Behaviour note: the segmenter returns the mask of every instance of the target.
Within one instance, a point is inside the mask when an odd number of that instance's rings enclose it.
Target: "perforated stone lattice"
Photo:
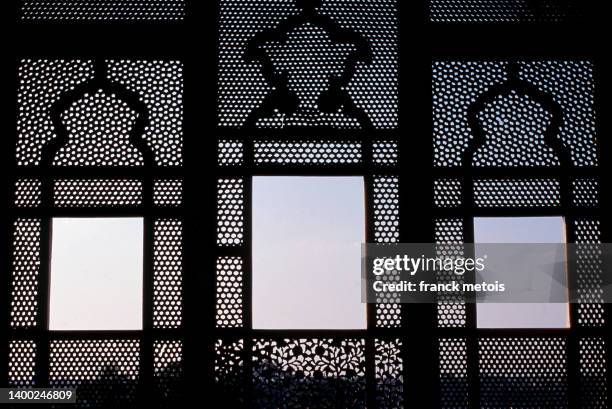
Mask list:
[[[580,19],[583,14],[580,1],[546,0],[542,1],[539,7],[535,6],[536,2],[528,0],[430,0],[430,18],[432,22],[453,23],[495,23],[504,22],[508,23],[529,22],[559,22]]]
[[[258,108],[273,89],[262,74],[260,65],[254,61],[244,58],[250,41],[258,34],[272,30],[290,17],[300,13],[293,0],[275,0],[271,1],[253,0],[244,1],[222,0],[221,7],[219,41],[218,99],[219,107],[219,124],[223,126],[242,126],[253,111]],[[357,108],[362,109],[376,128],[395,128],[398,122],[397,72],[398,68],[397,7],[395,0],[379,0],[359,3],[336,0],[325,0],[317,10],[321,15],[328,16],[342,28],[351,30],[363,36],[370,45],[372,63],[358,62],[353,78],[345,88]],[[295,55],[312,55],[323,46],[330,46],[328,33],[321,32],[321,27],[305,24],[295,28],[292,39],[283,50],[277,42],[267,46],[275,48],[277,68],[289,69],[291,73],[287,79],[290,89],[297,93],[306,90],[309,95],[315,95],[314,89],[323,92],[330,88],[326,82],[330,73],[329,63],[338,63],[339,53],[322,53],[318,64],[312,67],[313,59],[306,66],[302,58],[289,58]],[[281,127],[287,125],[323,125],[344,128],[357,126],[355,118],[346,114],[346,105],[337,111],[324,115],[320,115],[320,107],[310,97],[310,104],[306,103],[302,112],[308,111],[309,115],[298,115],[294,121],[279,112],[272,112],[271,116],[260,121],[260,126]],[[309,98],[302,98],[302,102],[308,102]]]
[[[603,274],[601,260],[598,253],[589,245],[601,243],[601,223],[598,219],[588,218],[580,218],[572,221],[575,237],[575,242],[578,244],[576,258],[577,256],[576,269],[579,301],[578,306],[578,317],[577,321],[580,326],[594,327],[599,327],[605,324],[605,320],[604,307],[601,303],[603,299],[596,297],[592,297],[597,294],[590,290],[586,292],[586,297],[581,289],[593,289],[602,288],[603,284]]]
[[[11,327],[33,327],[37,324],[39,283],[41,248],[41,220],[21,218],[15,221],[13,236],[13,257],[11,287]]]
[[[220,257],[217,259],[216,272],[216,326],[222,328],[238,328],[243,326],[243,261],[241,257]]]
[[[594,208],[599,206],[599,197],[600,187],[599,180],[594,178],[584,178],[582,179],[577,179],[572,182],[572,193],[573,203],[576,207],[585,208]]]
[[[253,342],[253,373],[254,391],[253,402],[256,407],[274,407],[295,408],[314,407],[324,409],[338,408],[365,409],[365,340],[353,339],[334,340],[330,339],[289,339],[280,341],[260,339]]]
[[[54,182],[54,205],[60,208],[65,207],[79,208],[80,207],[111,207],[138,206],[142,204],[142,182],[138,180],[122,179],[113,180],[107,179],[65,179]]]
[[[215,361],[214,370],[215,384],[219,391],[218,396],[223,397],[224,402],[230,407],[242,404],[244,400],[244,360],[243,356],[244,350],[244,342],[242,339],[232,340],[224,340],[218,339],[215,343]]]
[[[42,182],[37,179],[20,179],[15,182],[15,194],[14,203],[16,207],[25,208],[40,206],[41,202],[42,186]]]
[[[178,166],[182,164],[182,63],[175,61],[109,60],[107,78],[115,84],[119,84],[136,93],[147,107],[149,124],[146,128],[143,137],[153,152],[156,164],[162,166]],[[127,139],[127,133],[132,129],[135,114],[125,103],[115,96],[97,92],[77,101],[62,115],[63,123],[68,129],[69,143],[60,151],[55,159],[56,165],[134,166],[142,164],[143,158]],[[58,135],[51,119],[51,109],[65,93],[93,78],[93,63],[86,60],[64,60],[26,59],[21,61],[19,69],[17,163],[21,166],[41,164],[43,146]]]
[[[467,344],[466,339],[458,338],[443,338],[439,340],[439,361],[440,383],[440,404],[442,409],[462,408],[469,407],[469,382],[467,368]]]
[[[374,231],[374,239],[376,243],[394,243],[399,241],[399,178],[395,176],[375,176],[373,179],[373,190],[372,194],[374,198],[374,211],[373,215]],[[376,327],[393,328],[401,327],[401,305],[394,303],[381,303],[376,305]]]
[[[438,179],[434,181],[434,203],[436,207],[443,208],[455,208],[461,206],[463,202],[462,197],[463,196],[461,182],[459,179],[453,179],[446,178],[442,179]]]
[[[154,357],[154,379],[156,387],[160,393],[163,400],[170,405],[177,402],[176,400],[180,393],[180,384],[182,380],[184,372],[183,363],[183,345],[181,340],[156,340],[153,345]]]
[[[55,166],[143,166],[144,162],[142,155],[129,139],[131,130],[134,128],[138,114],[129,107],[127,103],[112,94],[108,95],[100,90],[94,94],[85,94],[82,99],[75,101],[61,115],[61,119],[68,135],[68,140],[59,150],[53,160]]]
[[[560,188],[560,182],[555,179],[478,179],[474,181],[474,201],[476,206],[484,208],[522,207],[527,208],[557,207],[561,205]]]
[[[136,399],[136,391],[139,375],[139,359],[140,345],[138,340],[128,340],[111,339],[107,340],[52,340],[50,346],[50,365],[49,370],[50,386],[56,388],[77,387],[77,404],[82,407],[97,407],[113,405],[123,405],[132,402]]]
[[[179,21],[185,18],[185,0],[21,0],[20,18],[29,21],[95,21],[100,22],[123,21]]]
[[[399,148],[397,142],[392,140],[380,140],[372,142],[372,155],[373,163],[377,165],[394,166],[398,164],[399,152]]]
[[[235,140],[222,140],[218,142],[217,154],[218,160],[218,166],[238,166],[243,164],[244,154],[244,146],[243,142]]]
[[[444,328],[448,328],[465,327],[467,316],[465,300],[458,299],[456,294],[441,293],[439,297],[437,312],[438,322],[438,326]],[[456,244],[460,244],[464,242],[464,224],[462,219],[456,218],[446,218],[444,219],[436,219],[434,227],[435,240],[436,244],[441,245],[448,246]],[[443,272],[437,272],[440,282],[453,280],[461,282],[461,277]]]
[[[514,407],[521,408],[543,407],[552,408],[568,408],[567,341],[563,338],[526,338],[483,338],[478,341],[479,353],[480,398],[480,408]]]
[[[302,165],[337,165],[356,164],[361,163],[363,154],[361,143],[357,142],[325,141],[314,141],[256,141],[254,144],[254,158],[255,164]]]
[[[159,207],[180,207],[183,203],[183,179],[158,179],[154,181],[154,204]]]
[[[403,381],[403,370],[404,366],[401,354],[402,343],[401,339],[384,340],[380,339],[375,339],[375,346],[376,353],[375,358],[376,399],[377,407],[381,409],[393,409],[403,407],[403,392],[404,388]]]
[[[30,387],[34,386],[36,347],[36,343],[31,340],[15,340],[9,342],[9,369],[8,378],[9,386],[14,387]]]
[[[434,165],[441,167],[461,166],[462,156],[474,136],[468,122],[468,108],[481,95],[493,85],[505,83],[507,79],[505,62],[468,62],[439,61],[433,63],[433,85],[434,151]],[[558,137],[569,152],[574,166],[593,166],[598,164],[595,136],[594,89],[593,64],[588,61],[535,61],[520,63],[520,77],[551,96],[562,107],[563,121]],[[483,127],[488,133],[484,153],[476,152],[474,166],[537,166],[542,164],[552,167],[560,158],[553,158],[549,150],[539,142],[546,127],[546,114],[530,102],[516,96],[505,100],[479,115],[480,120],[486,122]],[[522,155],[526,146],[537,147],[537,155],[535,149],[527,155]],[[518,150],[512,148],[515,141],[524,141]],[[503,121],[496,121],[501,114]],[[503,136],[513,135],[511,139]]]
[[[244,232],[243,220],[244,202],[244,183],[243,179],[219,179],[217,185],[217,244],[224,246],[237,246],[243,244]]]
[[[595,337],[593,338],[583,338],[579,339],[579,344],[580,364],[579,370],[580,374],[580,408],[585,409],[604,409],[608,407],[607,389],[608,391],[606,376],[607,372],[606,365],[607,360],[606,343],[603,338]]]
[[[155,328],[177,328],[181,326],[183,313],[182,309],[183,305],[183,222],[178,219],[160,219],[155,221],[154,228],[154,259],[153,324]]]
[[[146,61],[140,60],[108,60],[108,79],[121,84],[129,90],[138,94],[147,107],[149,118],[149,124],[145,130],[144,138],[153,152],[155,159],[155,163],[161,166],[180,166],[183,162],[183,64],[179,61],[157,60]]]

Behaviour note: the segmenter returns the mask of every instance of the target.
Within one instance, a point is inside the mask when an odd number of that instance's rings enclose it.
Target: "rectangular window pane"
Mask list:
[[[566,242],[565,223],[563,217],[484,217],[474,219],[474,243],[534,243],[557,244]],[[477,304],[477,328],[569,328],[569,304],[563,303],[540,304],[536,303]],[[499,278],[503,275],[512,274],[512,265],[508,265],[508,271],[497,271],[495,279]],[[550,278],[552,286],[553,275],[551,273]],[[477,258],[483,256],[477,254]]]
[[[253,327],[259,329],[366,329],[366,306],[361,301],[360,273],[361,253],[360,246],[365,240],[365,202],[363,177],[253,177],[253,224]]]
[[[142,330],[143,254],[143,218],[54,218],[52,222],[52,241],[49,318],[49,329],[54,330]]]

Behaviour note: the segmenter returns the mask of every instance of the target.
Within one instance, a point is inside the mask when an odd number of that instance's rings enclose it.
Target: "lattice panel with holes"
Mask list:
[[[560,182],[554,179],[540,179],[531,178],[527,179],[478,179],[473,182],[474,196],[474,203],[477,207],[488,208],[519,207],[526,208],[560,207],[561,203]]]
[[[239,166],[243,164],[244,156],[244,142],[237,140],[219,140],[217,146],[217,160],[218,165],[222,167],[231,166]]]
[[[478,98],[493,86],[503,84],[508,80],[508,64],[504,62],[436,61],[433,67],[434,165],[441,167],[453,167],[461,165],[463,155],[474,135],[468,120],[468,111]],[[560,160],[544,142],[544,134],[549,130],[551,113],[529,98],[512,91],[509,95],[501,96],[486,106],[484,111],[479,113],[477,119],[486,136],[486,142],[475,155],[473,165],[481,167],[492,166],[556,166]],[[562,124],[556,137],[569,151],[573,165],[579,166],[593,166],[598,164],[595,136],[594,81],[594,67],[590,61],[575,60],[571,61],[537,61],[520,63],[519,77],[552,98],[560,107],[563,113]]]
[[[182,21],[185,16],[185,0],[51,0],[20,0],[20,19],[28,21],[76,21],[99,22],[113,22],[120,21],[124,22],[143,21]]]
[[[160,219],[155,221],[154,230],[154,261],[153,320],[154,328],[178,328],[182,325],[183,307],[183,222],[178,219]]]
[[[401,339],[393,339],[389,340],[375,339],[375,362],[376,368],[375,372],[376,384],[376,400],[378,409],[391,409],[403,407],[404,398],[403,397],[404,388],[403,379],[403,373],[404,365],[401,351],[403,343]]]
[[[117,180],[107,179],[63,179],[54,182],[54,205],[59,208],[100,207],[136,207],[142,205],[143,199],[143,187],[141,181],[132,179],[121,179]]]
[[[460,179],[452,178],[442,178],[434,180],[434,203],[436,207],[443,208],[457,208],[461,206],[463,202],[462,196],[463,196],[461,181]]]
[[[28,179],[24,178],[16,181],[15,184],[15,188],[14,203],[17,208],[29,208],[41,206],[42,182],[38,179]]]
[[[31,340],[14,340],[9,343],[9,371],[8,378],[9,386],[14,387],[33,387],[35,378],[36,342]]]
[[[243,404],[244,400],[245,371],[244,358],[244,342],[242,339],[236,340],[219,340],[215,341],[215,358],[214,369],[215,385],[219,389],[218,396],[222,397],[224,403],[229,407],[238,407]]]
[[[13,257],[11,287],[11,324],[12,328],[23,327],[34,327],[38,321],[38,303],[41,260],[41,220],[20,218],[15,221],[13,236]]]
[[[572,181],[572,196],[574,205],[579,208],[596,208],[599,206],[600,184],[598,179],[594,178],[579,178]]]
[[[244,265],[242,257],[220,257],[217,259],[216,272],[216,326],[222,328],[239,328],[244,325],[243,314],[244,303],[243,302],[244,296],[243,292],[244,288],[243,278],[244,270]]]
[[[445,293],[439,293],[437,313],[439,327],[448,328],[464,327],[466,325],[467,315],[465,300],[460,298],[455,294]],[[443,219],[436,219],[434,225],[435,243],[442,249],[455,251],[455,245],[461,252],[464,239],[464,234],[463,230],[464,226],[463,220],[458,218],[447,218]],[[448,272],[437,272],[439,282],[448,282],[452,281],[463,282],[462,278]],[[456,256],[463,256],[463,253],[457,253]]]
[[[254,403],[256,407],[274,407],[295,408],[314,407],[323,409],[340,407],[365,409],[365,344],[363,340],[352,339],[338,340],[327,339],[271,340],[260,339],[253,342],[253,361]]]
[[[362,147],[360,142],[325,141],[315,140],[306,140],[302,141],[254,141],[254,161],[256,165],[263,165],[267,164],[274,165],[344,165],[358,164],[362,162]]]
[[[183,205],[183,180],[176,178],[171,179],[167,178],[165,179],[155,179],[153,191],[154,199],[154,204],[158,207],[176,208]]]
[[[483,338],[479,340],[480,408],[519,407],[568,408],[568,370],[567,341],[563,338],[544,338],[527,337],[523,338]]]
[[[597,297],[597,293],[589,290],[584,293],[581,289],[590,289],[603,288],[604,284],[603,280],[604,276],[602,261],[598,251],[591,245],[601,243],[602,226],[598,218],[578,218],[572,222],[577,246],[576,263],[576,269],[579,301],[578,306],[578,314],[577,321],[579,326],[594,327],[602,327],[605,323],[605,313],[602,298]]]
[[[580,401],[580,408],[585,409],[603,409],[608,407],[608,397],[609,389],[607,378],[607,343],[603,338],[597,337],[579,339],[579,349]]]
[[[50,386],[56,388],[77,387],[77,403],[82,407],[110,407],[116,405],[122,405],[136,401],[136,390],[139,378],[139,361],[140,345],[138,340],[126,340],[111,339],[107,340],[52,340],[50,346],[50,365],[49,370]]]
[[[67,133],[68,141],[58,152],[53,161],[57,166],[141,166],[144,162],[143,156],[130,141],[130,134],[133,130],[138,114],[117,95],[99,90],[85,95],[69,105],[67,110],[60,114],[60,120]],[[154,157],[155,163],[161,166],[180,166],[182,161],[183,127],[182,64],[177,61],[110,60],[106,62],[107,66],[106,79],[111,83],[136,94],[147,110],[147,123],[143,136]],[[21,166],[41,165],[43,148],[49,141],[58,137],[52,116],[52,110],[68,92],[91,81],[94,76],[93,62],[88,60],[23,59],[20,63],[18,73],[20,86],[18,94],[18,117],[17,164]]]
[[[236,178],[229,178],[225,179],[219,179],[217,185],[217,244],[223,246],[238,246],[243,243],[244,233],[244,180]]]
[[[181,392],[181,386],[184,374],[183,353],[183,345],[182,341],[176,340],[156,340],[153,345],[154,361],[154,381],[160,397],[170,408],[173,403],[175,404]]]
[[[431,21],[442,23],[490,23],[551,22],[562,22],[580,19],[583,15],[582,2],[578,0],[545,0],[541,1],[523,0],[429,0]]]
[[[458,338],[443,338],[439,340],[439,362],[440,384],[440,407],[444,409],[459,408],[469,407],[469,394],[470,386],[468,376],[467,344],[466,339]]]
[[[374,223],[374,239],[376,243],[395,243],[399,241],[399,178],[394,176],[374,176],[372,183],[373,207],[373,217],[370,217],[369,223]],[[402,305],[393,302],[388,303],[380,303],[376,304],[376,327],[397,328],[401,326],[401,319]]]
[[[270,128],[281,128],[289,126],[325,126],[337,128],[358,128],[372,125],[377,128],[396,128],[398,121],[398,98],[397,83],[398,61],[398,27],[397,4],[396,0],[378,0],[356,3],[334,0],[323,0],[320,6],[313,9],[308,6],[299,7],[295,0],[251,1],[222,0],[221,5],[219,40],[218,98],[219,125],[236,127],[246,125]],[[262,71],[262,64],[271,69]],[[301,58],[307,55],[313,58]]]

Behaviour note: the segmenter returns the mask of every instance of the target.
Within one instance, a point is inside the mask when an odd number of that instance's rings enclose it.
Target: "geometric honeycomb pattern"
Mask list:
[[[478,179],[474,181],[474,204],[479,207],[491,208],[508,207],[525,207],[529,208],[550,207],[560,206],[560,184],[558,180],[552,179],[531,179]]]
[[[373,207],[373,214],[370,218],[374,224],[374,239],[376,243],[395,243],[399,241],[399,178],[394,176],[375,176],[373,179],[373,196],[374,200]],[[394,303],[380,303],[375,305],[376,311],[376,326],[382,328],[398,328],[401,324],[401,315],[402,305]]]
[[[36,207],[41,205],[41,196],[42,182],[37,179],[20,179],[15,182],[15,189],[14,204],[18,207],[23,208]]]
[[[125,21],[179,21],[184,19],[185,13],[185,0],[21,0],[20,19],[34,21],[77,21],[100,22]]]
[[[40,264],[41,250],[41,220],[20,218],[15,221],[13,239],[13,269],[11,283],[11,327],[30,328],[37,324]]]
[[[483,338],[478,340],[481,396],[480,408],[496,408],[505,407],[528,408],[542,407],[551,408],[568,408],[567,367],[567,341],[563,338],[524,338]]]
[[[603,272],[602,261],[597,246],[593,246],[601,243],[601,224],[599,220],[591,218],[579,218],[573,221],[573,228],[577,245],[576,250],[576,263],[578,306],[578,315],[577,319],[578,325],[588,327],[600,327],[605,324],[604,309],[600,295],[597,290],[603,287]]]
[[[257,110],[273,90],[272,86],[267,82],[259,63],[246,57],[249,44],[258,34],[272,31],[289,18],[301,12],[294,0],[221,0],[220,5],[219,30],[218,100],[219,126],[242,127],[253,112]],[[369,55],[371,60],[360,62],[355,66],[354,74],[345,89],[357,110],[362,110],[375,128],[396,128],[398,123],[398,102],[397,81],[398,59],[398,24],[396,0],[374,0],[361,3],[356,7],[350,2],[335,0],[323,0],[315,12],[329,19],[340,28],[363,38],[370,50]],[[287,73],[287,87],[302,104],[304,110],[311,114],[306,120],[301,119],[291,122],[290,118],[279,112],[271,112],[259,119],[258,126],[269,127],[283,127],[287,124],[315,126],[321,125],[343,128],[359,126],[351,115],[332,113],[325,115],[313,115],[322,112],[315,100],[316,96],[327,91],[331,85],[325,81],[328,73],[333,72],[351,50],[349,41],[340,44],[332,51],[328,33],[323,28],[311,23],[305,23],[288,33],[286,47],[273,43],[269,47],[275,68]],[[301,55],[317,55],[317,58],[301,59]],[[327,50],[319,51],[325,45]]]
[[[180,395],[180,386],[183,375],[183,349],[182,342],[177,340],[158,340],[154,342],[153,350],[154,354],[154,380],[160,396],[163,401],[168,403],[168,408]]]
[[[183,183],[182,179],[158,179],[154,181],[154,204],[158,207],[178,207],[182,205],[183,201]]]
[[[375,232],[374,234],[376,243],[396,243],[399,239],[399,178],[392,176],[376,176],[373,181],[374,209],[374,226]]]
[[[60,148],[53,159],[53,165],[62,167],[67,166],[141,166],[145,163],[142,155],[130,140],[130,133],[135,127],[139,115],[124,101],[114,94],[107,95],[104,91],[99,90],[94,93],[87,93],[79,100],[71,103],[61,114],[61,122],[68,139]],[[57,125],[54,130],[59,133]]]
[[[127,340],[110,339],[106,340],[52,340],[50,346],[50,365],[49,370],[50,386],[56,388],[77,387],[77,403],[79,407],[109,407],[126,404],[134,401],[136,397],[136,391],[139,375],[139,361],[140,345],[138,340]]]
[[[508,78],[506,62],[498,61],[475,62],[471,61],[436,61],[433,65],[434,162],[437,167],[456,167],[462,164],[462,156],[474,136],[468,121],[468,109],[480,96],[494,85],[505,83]],[[562,125],[558,133],[558,138],[569,152],[572,163],[576,166],[594,166],[598,164],[595,139],[596,135],[594,101],[594,65],[589,61],[563,61],[532,61],[520,63],[520,78],[547,94],[560,106],[563,114]],[[535,106],[530,99],[526,100],[514,94],[504,100],[498,98],[479,115],[479,121],[486,136],[486,142],[474,156],[476,166],[533,166],[540,165],[551,166],[558,162],[558,158],[553,158],[543,140],[543,132],[548,129],[550,119],[539,106]],[[503,120],[490,112],[499,112]],[[527,147],[533,147],[530,151],[520,152]]]
[[[599,197],[600,187],[598,179],[592,178],[584,178],[582,179],[577,179],[572,182],[572,193],[573,203],[576,207],[583,208],[595,208],[599,206]]]
[[[465,300],[460,298],[456,294],[444,293],[439,295],[438,309],[438,326],[442,328],[456,328],[465,327],[467,322],[467,313]],[[463,249],[460,243],[464,243],[463,228],[463,223],[462,219],[456,218],[435,219],[435,241],[439,246],[440,250],[446,249],[453,250],[453,246],[458,245],[459,250]],[[441,271],[437,273],[439,282],[447,282],[454,280],[461,283],[463,279]],[[457,254],[457,256],[462,256],[462,254]]]
[[[217,150],[218,164],[220,166],[235,166],[242,165],[243,161],[244,153],[244,146],[241,141],[231,140],[222,140],[218,142]]]
[[[443,179],[436,179],[434,182],[434,203],[436,207],[443,208],[453,208],[460,207],[462,203],[462,190],[461,181],[458,179],[453,179],[445,178]]]
[[[382,409],[393,409],[403,407],[403,359],[401,355],[402,343],[401,339],[384,340],[376,338],[375,343],[376,357],[375,355],[376,369],[375,373],[376,379],[376,394],[377,408]]]
[[[593,337],[595,338],[583,338],[579,339],[579,348],[580,364],[579,368],[580,382],[580,408],[585,409],[603,409],[608,408],[608,398],[607,371],[606,364],[607,360],[606,343],[603,338]]]
[[[361,162],[361,144],[357,142],[348,142],[330,141],[311,140],[307,141],[293,141],[289,142],[283,141],[256,141],[254,144],[254,160],[255,164],[304,165],[324,165],[357,164]]]
[[[388,166],[393,166],[398,164],[398,158],[399,154],[398,145],[396,141],[388,140],[377,140],[372,143],[372,149],[373,163],[377,165]]]
[[[156,164],[160,166],[180,166],[182,162],[182,113],[183,109],[182,94],[182,64],[177,61],[106,60],[108,66],[106,78],[112,83],[137,94],[140,101],[146,106],[148,113],[148,124],[145,128],[143,137],[153,154]],[[52,120],[52,108],[65,93],[94,78],[94,62],[87,60],[23,59],[20,64],[18,73],[20,85],[18,94],[17,145],[17,164],[21,166],[39,165],[42,160],[43,147],[58,135]],[[113,95],[99,92],[87,95],[70,106],[62,115],[62,122],[68,132],[68,142],[58,153],[54,163],[64,166],[105,165],[137,165],[142,163],[142,157],[128,140],[128,132],[133,129],[135,114],[124,102]]]
[[[34,385],[35,368],[36,346],[36,342],[29,340],[15,340],[10,342],[9,347],[9,387],[33,387]]]
[[[280,340],[258,339],[253,344],[253,372],[254,394],[253,399],[254,407],[263,408],[281,407],[286,408],[314,408],[327,409],[338,408],[365,409],[365,341],[356,339],[292,339]]]
[[[183,283],[183,222],[178,219],[160,219],[155,221],[154,228],[154,283],[153,298],[154,302],[153,319],[154,328],[178,328],[182,325]]]
[[[136,207],[142,204],[142,182],[137,180],[123,179],[119,180],[99,179],[67,179],[54,181],[54,205],[58,207],[69,207],[73,208],[84,207],[107,207],[130,206]]]
[[[580,0],[543,0],[539,6],[537,2],[526,0],[430,0],[430,18],[432,22],[449,23],[508,23],[531,22],[562,22],[580,19],[582,13]]]
[[[441,408],[445,409],[458,408],[464,408],[469,406],[469,382],[467,368],[467,344],[465,339],[457,338],[443,338],[439,340],[440,384],[440,398]]]
[[[217,266],[216,279],[217,283],[216,294],[216,326],[222,328],[238,328],[243,326],[243,261],[241,257],[219,257],[217,260]]]
[[[243,222],[244,200],[244,179],[219,179],[217,185],[217,244],[223,246],[237,246],[243,244]]]

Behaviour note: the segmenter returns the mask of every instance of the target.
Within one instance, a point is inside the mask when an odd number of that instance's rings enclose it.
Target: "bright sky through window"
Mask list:
[[[562,217],[483,217],[474,219],[474,243],[539,243],[550,244],[566,242],[565,223]],[[509,303],[505,304],[477,304],[477,328],[569,328],[569,305],[565,303],[538,304],[534,303]],[[508,265],[508,269],[498,273],[508,276],[512,273],[512,265]],[[553,280],[552,272],[549,280]]]
[[[363,177],[253,177],[253,305],[253,327],[259,329],[366,329],[366,305],[361,302],[361,243],[365,241],[365,202]]]
[[[143,257],[143,220],[139,218],[53,218],[50,290],[49,329],[54,330],[142,330]]]

